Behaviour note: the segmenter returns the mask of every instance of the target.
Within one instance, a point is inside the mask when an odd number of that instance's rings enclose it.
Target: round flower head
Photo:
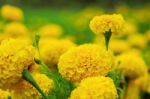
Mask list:
[[[41,99],[42,97],[40,93],[30,84],[27,82],[23,80],[24,81],[22,81],[16,86],[15,87],[14,91],[12,91],[13,99]],[[52,88],[53,84],[53,81],[46,76],[46,75],[38,73],[34,73],[33,75],[33,79],[34,78],[36,82],[45,94],[48,94]]]
[[[4,19],[6,19],[12,21],[19,21],[23,19],[23,13],[21,9],[14,6],[8,5],[4,5],[3,7],[2,5],[1,14]]]
[[[117,91],[114,84],[112,79],[111,79],[107,77],[99,76],[97,77],[90,77],[83,80],[81,82],[77,88],[73,90],[71,94],[70,99],[116,99],[117,97]]]
[[[28,35],[28,31],[27,27],[23,24],[16,22],[12,22],[8,24],[4,27],[4,33],[8,33],[6,34],[11,37],[16,37],[14,38],[18,37],[27,36]]]
[[[25,42],[27,41],[16,39],[17,40],[11,39],[5,39],[7,40],[3,40],[0,45],[0,88],[8,88],[14,84],[18,83],[22,77],[22,73],[24,69],[27,69],[34,64],[34,50],[32,46],[27,43]]]
[[[50,39],[41,39],[40,44],[40,50],[41,56],[43,60],[46,64],[50,66],[57,65],[59,58],[59,57],[71,47],[75,46],[75,44],[68,40],[64,40]]]
[[[63,77],[72,82],[78,83],[79,82],[83,79],[87,77],[95,76],[99,75],[103,75],[103,76],[107,75],[108,72],[112,69],[113,61],[114,58],[112,53],[110,51],[106,51],[104,47],[100,47],[99,45],[91,44],[85,44],[78,47],[75,47],[69,50],[61,56],[59,60],[58,67],[60,73]]]
[[[60,37],[63,32],[63,30],[59,25],[53,24],[49,24],[44,26],[39,29],[39,34],[40,32],[41,37],[56,37],[54,38]]]
[[[124,52],[130,49],[130,47],[128,43],[124,40],[112,40],[110,43],[110,48],[115,54],[119,54]]]
[[[11,96],[11,94],[7,91],[5,91],[0,89],[0,99],[9,99],[7,98]]]
[[[145,63],[143,59],[138,55],[134,53],[125,53],[121,54],[121,55],[117,57],[116,62],[117,60],[117,66],[120,70],[121,68],[121,70],[125,75],[127,77],[131,79],[137,78],[142,76],[147,72],[147,68]]]
[[[104,34],[109,31],[111,31],[112,34],[118,34],[122,32],[124,25],[125,22],[124,21],[123,17],[119,14],[114,14],[112,15],[106,15],[96,16],[91,20],[90,25],[89,25],[92,31],[96,34]]]

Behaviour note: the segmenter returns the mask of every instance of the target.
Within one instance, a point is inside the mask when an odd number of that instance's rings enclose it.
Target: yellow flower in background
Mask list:
[[[91,30],[96,34],[106,34],[104,33],[109,32],[109,29],[112,33],[113,34],[118,34],[122,33],[123,27],[124,29],[124,24],[125,22],[123,18],[120,14],[114,14],[110,15],[106,15],[96,16],[91,20],[90,25],[89,25]]]
[[[141,99],[140,96],[140,89],[137,87],[139,86],[137,86],[131,81],[128,83],[127,90],[126,94],[123,99]]]
[[[102,76],[106,76],[109,71],[113,68],[114,57],[111,51],[106,51],[105,48],[95,44],[86,44],[76,47],[73,48],[69,50],[60,57],[58,65],[58,69],[61,75],[68,80],[72,82],[78,83],[79,82],[83,79],[88,77],[102,75]]]
[[[4,19],[12,21],[19,21],[23,20],[23,16],[24,18],[23,13],[23,12],[20,8],[10,5],[6,5],[2,6],[1,10],[1,14]]]
[[[63,32],[63,31],[62,27],[56,24],[49,24],[47,25],[46,25],[40,28],[39,31],[38,31],[41,37],[52,37],[57,38],[61,36]]]
[[[135,23],[131,22],[126,22],[125,25],[124,29],[122,33],[122,35],[124,35],[128,36],[134,34],[138,32],[138,29],[136,28],[138,28]]]
[[[7,98],[11,96],[10,92],[6,91],[0,89],[0,99],[9,99]]]
[[[65,39],[60,40],[56,39],[52,39],[46,38],[48,39],[44,38],[46,39],[41,39],[40,44],[39,43],[41,57],[46,64],[51,67],[52,66],[53,66],[57,65],[59,58],[59,57],[69,49],[74,46],[75,46],[75,44],[69,40]]]
[[[98,77],[90,77],[82,80],[78,87],[72,91],[71,95],[69,99],[116,99],[117,97],[117,91],[114,84],[112,79],[108,78],[110,77],[96,76]]]
[[[128,41],[131,47],[138,48],[145,48],[146,47],[148,42],[145,36],[141,34],[133,34],[135,35],[131,35],[128,37]]]
[[[25,40],[9,39],[5,39],[7,40],[3,40],[0,45],[0,88],[5,89],[9,88],[14,85],[20,81],[22,77],[22,73],[24,69],[27,69],[34,64],[34,50],[32,46],[28,44]]]
[[[41,99],[42,97],[40,93],[30,84],[27,82],[23,80],[24,81],[22,81],[17,85],[15,87],[13,91],[12,92],[12,99]],[[53,80],[49,79],[46,75],[38,73],[33,73],[35,74],[32,74],[34,79],[35,79],[36,82],[45,94],[48,94],[51,90],[53,86]]]
[[[30,33],[29,32],[27,28],[24,24],[17,22],[13,22],[6,24],[6,26],[4,28],[4,33],[7,33],[5,34],[11,37],[15,37],[14,38],[26,36]]]
[[[115,54],[119,54],[129,50],[130,48],[130,47],[129,43],[124,40],[114,39],[110,41],[110,48]]]
[[[131,53],[127,53],[129,52],[125,53],[124,53],[118,56],[116,60],[116,63],[118,64],[116,64],[119,69],[121,69],[121,70],[125,75],[127,77],[131,79],[135,79],[143,76],[147,71],[147,67],[144,61],[141,56],[137,55],[139,54]]]

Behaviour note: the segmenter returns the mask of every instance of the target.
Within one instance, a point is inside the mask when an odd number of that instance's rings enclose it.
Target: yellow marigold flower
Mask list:
[[[133,82],[129,82],[128,85],[126,94],[124,99],[140,99],[140,91],[138,87],[139,86],[136,86]]]
[[[62,26],[61,28],[59,25],[55,24],[49,24],[47,25],[46,25],[42,27],[39,29],[39,34],[40,32],[41,37],[56,37],[56,38],[61,36],[63,32]]]
[[[7,91],[1,90],[0,88],[0,99],[8,99],[9,95],[10,96],[12,95]]]
[[[140,55],[133,53],[122,53],[124,54],[119,55],[116,60],[117,62],[117,67],[121,69],[121,70],[125,75],[127,77],[131,79],[138,78],[142,76],[147,72],[147,68],[145,63],[143,59],[142,60],[142,56],[141,58]]]
[[[57,65],[58,61],[60,56],[70,48],[74,46],[75,46],[75,44],[69,40],[65,40],[64,38],[64,40],[52,39],[41,39],[40,44],[40,53],[43,60],[46,64],[50,66]]]
[[[145,48],[147,46],[147,42],[148,42],[145,36],[144,35],[136,34],[134,35],[129,36],[128,41],[131,47],[140,48]]]
[[[4,27],[4,33],[8,33],[6,34],[9,35],[11,37],[16,37],[14,38],[18,37],[27,36],[29,31],[28,30],[26,26],[24,24],[16,22],[12,22],[8,24]]]
[[[99,34],[101,33],[103,34],[109,31],[110,29],[113,35],[114,34],[118,34],[122,32],[124,25],[125,22],[124,21],[123,17],[119,14],[115,14],[111,15],[106,15],[96,16],[91,20],[90,25],[89,25],[91,29],[95,34]]]
[[[110,48],[115,54],[119,54],[124,52],[130,49],[130,47],[129,43],[124,40],[120,40],[114,39],[116,40],[111,40],[110,44]]]
[[[96,77],[90,77],[82,80],[78,87],[72,91],[70,98],[71,99],[116,99],[117,97],[117,91],[114,84],[112,79],[111,79],[107,77],[100,76]]]
[[[22,73],[24,69],[28,69],[34,62],[34,51],[33,47],[26,42],[27,41],[21,40],[15,39],[17,40],[11,39],[5,39],[7,40],[3,40],[0,45],[0,88],[8,88],[14,84],[18,83],[20,80],[22,76]]]
[[[21,9],[17,7],[9,5],[4,5],[3,7],[2,5],[1,13],[2,17],[8,20],[15,21],[19,21],[23,19],[23,13]]]
[[[69,50],[61,56],[59,60],[58,67],[60,74],[68,80],[72,82],[78,83],[79,82],[83,79],[87,77],[95,76],[100,75],[104,76],[113,68],[112,66],[114,61],[112,60],[114,59],[113,55],[110,51],[106,51],[104,47],[100,47],[99,45],[93,44],[85,44],[78,47],[75,47]]]
[[[14,91],[12,91],[12,96],[13,94],[12,98],[15,99],[41,99],[42,97],[41,95],[32,85],[25,81],[20,82],[17,86],[16,85]],[[45,94],[48,94],[51,90],[53,86],[53,80],[49,79],[45,74],[35,73],[34,72],[33,77],[39,86]]]
[[[137,31],[137,26],[134,24],[130,22],[126,22],[125,24],[124,31],[121,33],[124,35],[130,36],[129,35],[137,33],[138,29]]]

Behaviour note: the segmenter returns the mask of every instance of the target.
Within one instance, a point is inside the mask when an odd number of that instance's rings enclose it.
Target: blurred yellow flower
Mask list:
[[[137,26],[131,22],[126,22],[125,25],[124,29],[122,33],[122,35],[124,35],[128,36],[132,34],[134,34],[138,32]]]
[[[0,45],[0,88],[9,88],[20,81],[22,76],[22,73],[24,69],[27,69],[34,64],[34,51],[33,47],[26,42],[27,41],[22,40],[6,39],[7,40],[3,40]]]
[[[21,81],[18,85],[16,85],[14,90],[12,92],[12,99],[41,99],[42,97],[41,95],[32,85],[25,81]],[[33,75],[32,73],[33,77],[39,86],[45,94],[48,94],[51,90],[53,86],[53,80],[49,79],[46,75],[38,73],[34,73]]]
[[[5,32],[8,36],[16,38],[19,37],[27,36],[29,33],[29,32],[27,28],[24,24],[17,22],[13,22],[6,24],[6,26],[4,28],[4,34]]]
[[[148,83],[147,92],[150,93],[150,73],[148,76]]]
[[[2,6],[1,10],[1,14],[4,19],[12,21],[19,21],[23,20],[23,12],[20,8],[10,5],[5,5],[3,6]]]
[[[56,39],[52,39],[46,38],[48,39],[44,38],[46,39],[41,39],[39,46],[40,46],[40,51],[41,57],[46,64],[51,67],[52,66],[53,66],[57,65],[59,58],[59,57],[69,49],[74,46],[75,46],[75,44],[69,40],[65,39],[60,40]]]
[[[78,87],[72,91],[71,95],[69,99],[116,99],[117,97],[117,91],[113,82],[113,80],[107,77],[99,76],[95,77],[90,77],[82,80]]]
[[[90,25],[89,24],[91,30],[96,34],[104,34],[110,30],[112,33],[113,34],[118,34],[122,33],[123,27],[124,29],[124,24],[125,22],[123,18],[120,14],[115,14],[111,15],[106,15],[96,16],[91,20]]]
[[[128,53],[124,53],[118,56],[116,60],[116,64],[119,69],[121,69],[121,70],[125,75],[127,77],[131,79],[133,79],[138,78],[142,76],[147,72],[147,68],[145,63],[143,59],[138,55],[134,53],[130,53],[126,52]]]
[[[110,41],[110,48],[115,54],[119,54],[124,52],[130,49],[130,47],[129,43],[124,40],[114,39]]]
[[[0,89],[0,99],[9,99],[7,98],[11,96],[11,94],[7,91],[5,91]]]
[[[99,75],[106,76],[109,71],[113,68],[114,57],[111,51],[106,51],[104,47],[100,47],[99,45],[93,44],[85,44],[78,47],[75,47],[69,50],[61,56],[59,60],[58,67],[60,73],[63,77],[72,82],[78,83],[79,82],[83,79],[88,77],[95,76]]]
[[[63,32],[63,31],[62,27],[56,24],[49,24],[47,25],[46,25],[40,28],[39,31],[38,31],[41,37],[52,37],[57,38],[61,36]]]
[[[145,48],[146,47],[148,42],[145,36],[141,34],[133,34],[135,35],[131,35],[128,37],[128,41],[131,47],[138,48]]]

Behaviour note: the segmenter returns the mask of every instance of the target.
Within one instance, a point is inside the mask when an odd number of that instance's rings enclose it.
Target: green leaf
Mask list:
[[[24,69],[22,75],[23,75],[22,78],[24,79],[34,86],[39,92],[40,94],[41,92],[41,96],[42,95],[44,99],[48,99],[48,98],[45,94],[41,89],[33,78],[32,76],[27,69]]]
[[[112,34],[110,29],[109,31],[104,34],[105,40],[105,45],[107,50],[108,50],[109,44],[110,39]]]
[[[36,33],[33,40],[35,40],[33,42],[33,46],[38,49],[39,49],[39,45],[38,47],[39,43],[40,37],[39,33]]]

